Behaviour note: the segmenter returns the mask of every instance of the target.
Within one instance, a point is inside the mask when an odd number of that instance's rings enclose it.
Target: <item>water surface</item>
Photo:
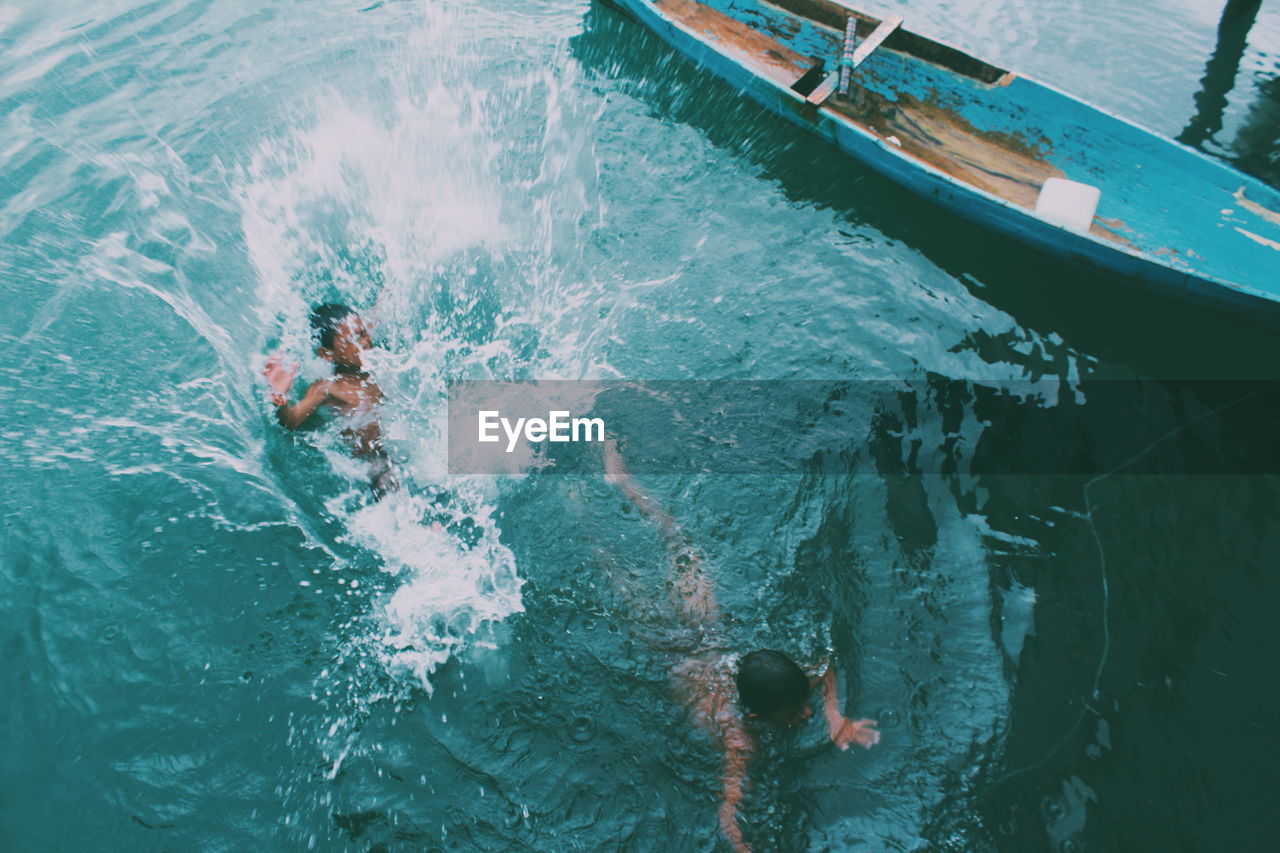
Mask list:
[[[182,850],[716,850],[717,757],[667,691],[668,660],[636,627],[661,606],[662,541],[603,481],[531,472],[508,478],[450,477],[445,466],[444,381],[450,377],[716,379],[1024,383],[1029,413],[1098,379],[1275,378],[1275,337],[1056,264],[914,199],[703,77],[611,7],[577,0],[470,3],[285,2],[267,5],[166,1],[0,6],[0,316],[9,357],[0,369],[4,693],[0,833],[21,849]],[[1204,431],[1183,425],[1231,399],[1170,394],[1149,428],[1180,430],[1159,476],[1123,468],[1065,474],[912,476],[908,438],[936,443],[982,431],[972,403],[915,391],[911,424],[856,434],[880,459],[880,474],[652,475],[644,480],[707,556],[733,639],[841,661],[850,714],[881,719],[882,745],[859,755],[823,749],[818,728],[766,744],[775,771],[756,775],[743,820],[759,850],[924,850],[1251,849],[1261,842],[1280,704],[1270,673],[1279,532],[1276,477],[1178,474],[1177,440],[1205,444],[1246,459],[1269,440],[1266,409]],[[909,24],[1173,136],[1187,126],[1215,39],[1216,3],[944,2],[902,5]],[[262,403],[261,361],[278,347],[322,376],[305,336],[308,305],[340,298],[376,314],[388,432],[412,483],[404,496],[375,506],[332,430],[285,435]],[[1273,180],[1280,9],[1259,12],[1218,132],[1204,147]],[[633,578],[640,597],[622,595],[611,577]]]

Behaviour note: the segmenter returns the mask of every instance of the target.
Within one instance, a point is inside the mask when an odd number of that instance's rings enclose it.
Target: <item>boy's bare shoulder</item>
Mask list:
[[[334,380],[328,377],[315,380],[309,385],[306,393],[321,392],[329,393],[332,388]]]

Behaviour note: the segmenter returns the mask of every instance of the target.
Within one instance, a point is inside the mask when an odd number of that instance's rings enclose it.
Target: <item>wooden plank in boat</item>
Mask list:
[[[1008,73],[1005,69],[992,65],[951,46],[940,43],[901,28],[888,40],[887,48],[913,56],[991,85],[998,84]],[[854,17],[858,20],[857,32],[865,38],[879,24],[878,20],[840,0],[768,0],[771,4],[839,33],[843,32],[847,17]]]
[[[904,21],[900,15],[893,15],[884,19],[880,24],[857,48],[854,52],[849,68],[854,70],[871,55]],[[820,105],[834,92],[839,82],[840,71],[834,73],[805,99],[811,104]]]

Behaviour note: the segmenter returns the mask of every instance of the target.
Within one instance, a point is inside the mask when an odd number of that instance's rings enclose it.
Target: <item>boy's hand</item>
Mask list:
[[[832,742],[843,750],[847,750],[850,743],[856,743],[868,749],[877,744],[880,739],[880,734],[876,729],[876,722],[869,719],[862,719],[856,721],[841,717],[837,720],[831,721],[829,728]]]
[[[298,371],[298,362],[290,365],[285,364],[281,353],[277,352],[268,358],[263,371],[265,377],[273,395],[286,395],[291,388]]]

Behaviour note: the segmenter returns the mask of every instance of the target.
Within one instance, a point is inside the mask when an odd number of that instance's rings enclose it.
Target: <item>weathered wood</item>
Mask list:
[[[888,38],[903,22],[902,16],[892,15],[883,20],[879,26],[859,45],[853,56],[852,67],[856,68],[862,62]]]
[[[807,96],[806,101],[813,105],[820,105],[824,102],[834,93],[838,86],[840,77],[840,72],[838,71],[831,74],[816,88]]]
[[[998,196],[1027,210],[1033,209],[1041,187],[1047,178],[1067,176],[1046,160],[1047,146],[997,133],[983,132],[947,108],[902,93],[894,103],[874,93],[865,93],[858,107],[838,100],[830,102],[831,109],[854,120],[885,138],[895,137],[904,152],[960,181]]]
[[[740,21],[715,9],[692,0],[655,0],[653,5],[671,19],[708,38],[739,63],[789,87],[802,76],[811,61]]]
[[[937,42],[900,28],[889,39],[886,47],[924,60],[988,84],[994,84],[1007,74],[1006,70],[976,58],[957,49]],[[858,34],[863,37],[871,33],[881,21],[836,0],[767,0],[770,4],[799,15],[838,32],[843,31],[847,17],[856,17]]]
[[[903,17],[894,15],[883,20],[880,24],[854,51],[852,59],[849,63],[842,63],[842,68],[830,76],[805,99],[810,103],[816,105],[822,104],[836,89],[845,70],[852,71],[864,62],[903,22]]]

